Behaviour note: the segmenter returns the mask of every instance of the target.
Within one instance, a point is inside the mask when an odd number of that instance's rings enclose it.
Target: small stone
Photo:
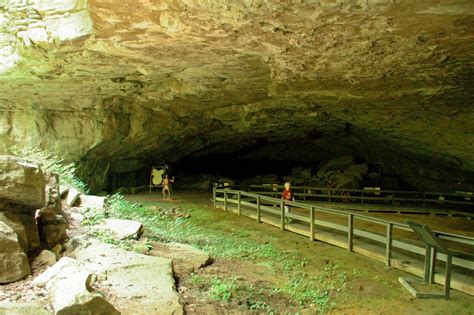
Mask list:
[[[39,256],[37,258],[36,256],[35,263],[39,266],[49,266],[47,267],[54,265],[57,261],[56,255],[54,252],[47,250],[42,250]]]

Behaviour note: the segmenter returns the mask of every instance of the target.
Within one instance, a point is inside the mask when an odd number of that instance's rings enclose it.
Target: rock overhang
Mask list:
[[[67,160],[79,162],[84,175],[99,186],[107,172],[113,172],[118,160],[139,159],[174,161],[193,153],[238,150],[263,138],[276,143],[293,139],[307,140],[316,134],[343,145],[351,138],[353,151],[370,161],[383,159],[387,163],[394,163],[382,152],[394,152],[418,165],[417,160],[432,161],[430,168],[472,172],[474,168],[474,148],[471,143],[474,89],[472,85],[474,52],[473,38],[474,8],[469,1],[315,1],[303,4],[292,4],[285,1],[163,1],[158,4],[147,1],[123,1],[119,4],[110,0],[71,1],[23,1],[24,5],[12,9],[9,3],[0,3],[3,20],[18,14],[27,19],[16,31],[2,32],[19,58],[12,68],[0,75],[0,123],[1,151],[19,143],[50,149],[63,155]],[[63,22],[45,24],[47,40],[34,40],[40,23],[29,21],[63,16],[68,25],[79,22],[74,39],[50,28]],[[344,129],[351,125],[350,138]]]

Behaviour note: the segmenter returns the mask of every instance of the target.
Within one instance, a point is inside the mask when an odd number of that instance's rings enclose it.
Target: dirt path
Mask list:
[[[328,313],[341,314],[474,314],[474,297],[452,290],[452,297],[449,301],[439,300],[426,300],[414,299],[398,282],[398,276],[407,274],[395,269],[386,268],[383,264],[357,254],[320,242],[310,242],[304,237],[288,232],[284,232],[265,224],[260,224],[248,218],[237,216],[231,213],[213,209],[210,199],[212,194],[205,192],[176,192],[173,200],[164,201],[159,194],[128,195],[128,200],[149,205],[173,205],[192,209],[188,224],[194,227],[205,228],[208,232],[224,237],[233,237],[243,242],[250,241],[259,244],[275,246],[282,254],[292,253],[302,261],[297,274],[303,283],[312,277],[325,275],[325,281],[334,281],[334,290],[328,288]],[[277,256],[266,259],[253,259],[246,257],[234,257],[229,259],[216,259],[214,263],[191,276],[180,279],[178,287],[185,301],[187,314],[237,314],[251,310],[249,303],[254,306],[257,313],[270,313],[270,308],[278,313],[297,313],[315,314],[315,308],[310,305],[296,305],[287,295],[280,293],[271,295],[263,289],[277,285],[296,279],[287,279],[293,274],[277,271],[276,264]],[[240,288],[251,288],[250,292],[243,289],[226,301],[209,298],[210,287],[206,280],[217,278],[235,278]],[[267,309],[258,307],[259,303],[266,303]],[[293,290],[299,290],[296,285]]]

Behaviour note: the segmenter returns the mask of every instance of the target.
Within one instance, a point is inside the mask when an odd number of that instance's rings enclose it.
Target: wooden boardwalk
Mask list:
[[[425,250],[423,245],[417,239],[413,231],[404,223],[397,220],[386,220],[367,215],[363,212],[342,210],[323,207],[307,202],[285,202],[279,199],[247,192],[227,189],[214,189],[213,198],[215,207],[234,212],[280,228],[284,231],[290,231],[307,237],[311,240],[319,240],[380,261],[387,265],[422,277],[424,273],[423,266]],[[438,236],[446,242],[448,246],[458,253],[453,260],[452,288],[474,296],[474,237],[448,232],[436,231]],[[439,266],[434,279],[436,283],[444,283],[443,267],[446,260],[445,255],[439,253],[436,257]],[[283,210],[285,206],[291,206],[291,212],[286,214]]]

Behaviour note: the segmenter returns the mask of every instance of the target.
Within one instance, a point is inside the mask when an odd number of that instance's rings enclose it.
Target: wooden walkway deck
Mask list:
[[[425,250],[423,246],[417,239],[413,231],[401,220],[385,220],[357,211],[334,209],[313,204],[309,202],[284,202],[278,199],[246,192],[226,189],[215,189],[213,198],[215,207],[234,212],[280,228],[285,231],[290,231],[307,237],[311,240],[319,240],[380,261],[387,265],[421,277],[424,275],[423,263]],[[448,246],[458,253],[453,260],[452,288],[474,296],[474,237],[441,231],[434,229],[439,237],[444,239]],[[434,279],[436,283],[444,284],[443,268],[446,257],[442,254],[437,254],[437,259],[439,267]],[[291,213],[287,214],[283,211],[285,205],[292,206]]]

